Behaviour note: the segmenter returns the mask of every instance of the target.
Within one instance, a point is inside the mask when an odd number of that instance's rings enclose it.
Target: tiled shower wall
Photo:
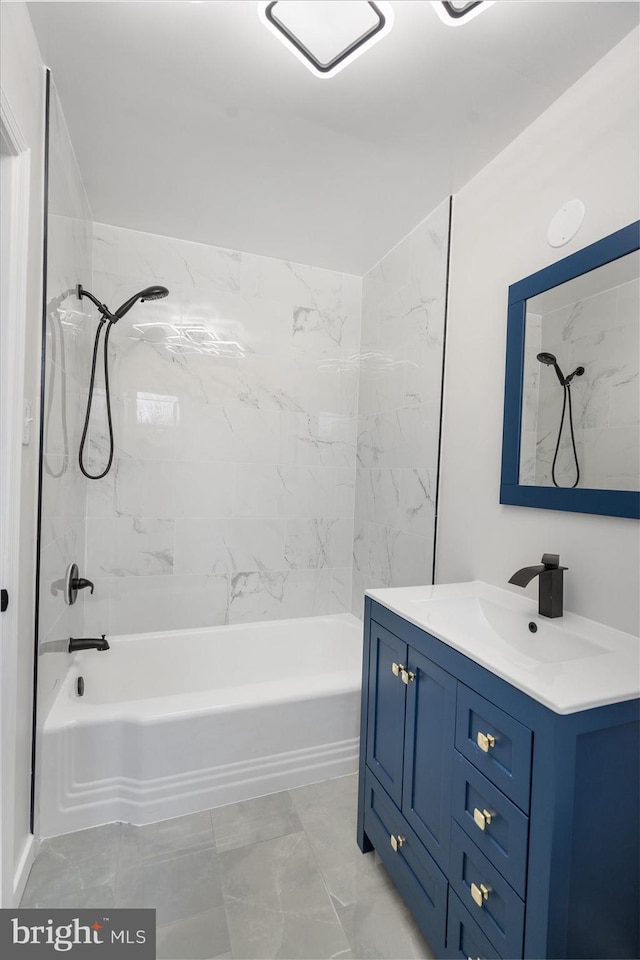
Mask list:
[[[52,84],[50,102],[48,220],[47,226],[46,359],[43,425],[44,431],[40,549],[38,693],[38,717],[44,718],[59,680],[65,675],[69,660],[66,650],[70,636],[83,636],[86,595],[80,594],[74,607],[64,604],[62,585],[68,565],[76,561],[82,573],[85,548],[86,481],[78,468],[77,453],[83,421],[91,346],[93,308],[77,298],[74,291],[78,282],[90,288],[92,272],[92,234],[91,215],[56,92]]]
[[[364,590],[368,587],[399,586],[432,583],[432,572],[443,358],[449,224],[449,201],[439,207],[363,277],[361,356],[359,396],[352,612],[362,616]]]
[[[116,453],[113,469],[105,479],[89,482],[87,518],[87,574],[97,585],[88,610],[87,631],[116,634],[342,612],[350,609],[361,279],[330,271],[104,225],[94,225],[94,294],[113,308],[149,284],[164,284],[171,292],[166,299],[137,304],[111,331],[111,377]],[[102,380],[91,430],[91,462],[96,473],[107,457]]]

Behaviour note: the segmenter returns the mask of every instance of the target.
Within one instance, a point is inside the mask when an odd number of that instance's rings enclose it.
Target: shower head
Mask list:
[[[552,366],[554,368],[561,385],[565,386],[565,379],[558,365],[556,357],[552,353],[546,352],[537,353],[537,360],[545,365]]]
[[[537,360],[542,363],[546,365],[555,365],[557,362],[555,355],[547,352],[542,352],[537,355]]]
[[[134,295],[120,306],[115,312],[114,316],[120,320],[135,304],[139,300],[143,301],[160,299],[166,297],[169,293],[168,288],[157,285],[148,287]]]

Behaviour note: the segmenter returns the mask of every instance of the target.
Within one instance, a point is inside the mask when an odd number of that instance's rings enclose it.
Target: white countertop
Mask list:
[[[567,714],[640,697],[640,638],[567,612],[560,618],[551,619],[537,615],[537,602],[480,581],[464,583],[366,590],[367,596],[434,636],[559,714]],[[530,632],[529,623],[535,624],[537,632]]]

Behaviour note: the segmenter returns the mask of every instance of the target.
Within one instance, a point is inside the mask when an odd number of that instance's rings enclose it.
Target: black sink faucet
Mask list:
[[[108,641],[107,642],[104,635],[100,638],[91,638],[81,639],[69,638],[68,650],[69,654],[78,651],[90,649],[95,649],[100,651],[104,651],[110,649]]]
[[[559,565],[559,555],[553,554],[543,554],[541,564],[522,568],[515,572],[508,582],[524,588],[534,577],[539,576],[539,614],[546,617],[555,618],[563,616],[563,571],[569,568]]]

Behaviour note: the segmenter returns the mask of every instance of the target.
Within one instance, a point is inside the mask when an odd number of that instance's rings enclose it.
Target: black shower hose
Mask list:
[[[563,384],[564,397],[561,417],[556,446],[552,466],[552,479],[555,487],[560,487],[555,476],[555,468],[558,455],[567,404],[568,402],[570,432],[574,459],[576,470],[576,479],[569,489],[573,489],[578,485],[580,478],[580,472],[575,440],[572,412],[572,406],[570,389],[570,384]]]
[[[96,480],[103,478],[110,470],[114,454],[114,441],[111,410],[108,362],[108,344],[110,332],[115,320],[108,320],[104,316],[100,322],[96,333],[94,345],[88,398],[84,426],[79,449],[79,464],[81,471],[87,479]],[[93,400],[95,376],[100,337],[105,322],[107,323],[103,345],[106,406],[109,437],[109,455],[107,464],[104,470],[98,474],[90,474],[85,467],[83,460],[84,448],[89,425]]]

